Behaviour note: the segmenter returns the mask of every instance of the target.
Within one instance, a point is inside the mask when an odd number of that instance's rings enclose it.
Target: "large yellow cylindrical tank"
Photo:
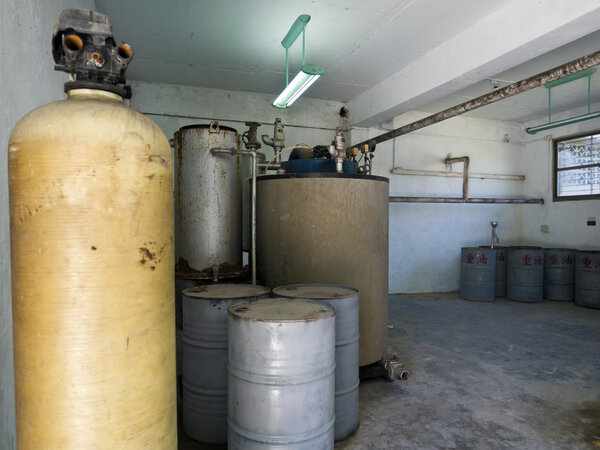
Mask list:
[[[14,129],[9,142],[9,179],[17,437],[19,449],[116,449],[121,448],[176,449],[176,418],[172,169],[171,153],[167,138],[151,120],[122,104],[121,96],[102,90],[77,89],[69,91],[69,100],[44,105],[24,116]]]

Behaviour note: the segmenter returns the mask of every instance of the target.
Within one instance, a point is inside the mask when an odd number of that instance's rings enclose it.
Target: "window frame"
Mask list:
[[[553,166],[553,202],[588,200],[600,199],[600,194],[592,194],[568,196],[558,196],[558,175],[559,171],[572,170],[580,168],[585,168],[587,165],[569,167],[570,168],[563,168],[562,170],[558,168],[558,150],[557,143],[562,141],[600,134],[600,130],[594,130],[576,134],[564,136],[552,140]]]

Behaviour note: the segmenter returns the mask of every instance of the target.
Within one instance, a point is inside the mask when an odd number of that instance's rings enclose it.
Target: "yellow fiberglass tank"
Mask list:
[[[17,439],[19,449],[143,448],[148,449],[177,449],[175,358],[172,166],[170,146],[164,134],[150,119],[122,104],[124,71],[133,54],[127,43],[116,47],[107,16],[84,10],[63,10],[54,33],[53,54],[60,68],[78,77],[65,85],[69,99],[41,106],[23,117],[13,130],[9,143],[9,178]]]

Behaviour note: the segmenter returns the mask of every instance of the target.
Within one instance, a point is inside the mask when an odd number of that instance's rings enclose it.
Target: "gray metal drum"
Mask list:
[[[251,252],[251,193],[252,161],[252,157],[245,156],[240,159],[241,167],[242,191],[242,215],[243,241],[242,248],[244,252]],[[265,153],[257,152],[256,161],[257,159],[257,164],[266,162]],[[266,173],[265,169],[257,166],[257,175],[261,175]]]
[[[506,297],[506,269],[507,267],[506,262],[507,256],[506,251],[507,247],[501,246],[494,246],[494,250],[496,250],[496,286],[495,297]],[[490,249],[490,246],[479,246],[482,248],[486,248]]]
[[[191,438],[204,443],[225,443],[227,439],[227,349],[228,344],[227,333],[227,308],[235,302],[242,300],[256,300],[269,295],[270,290],[266,287],[241,284],[213,284],[194,287],[183,291],[183,411],[182,420],[185,433]]]
[[[491,249],[478,247],[465,247],[461,249],[461,272],[460,295],[463,299],[479,301],[494,301],[496,294],[496,261],[497,255],[495,249]]]
[[[344,174],[297,173],[291,174],[262,176],[258,178],[257,215],[257,265],[258,275],[265,285],[272,287],[303,283],[326,283],[356,287],[360,292],[360,328],[359,359],[361,367],[381,360],[387,351],[388,295],[389,179],[381,177]]]
[[[240,155],[222,152],[222,150],[238,151],[240,147],[240,136],[235,129],[221,126],[215,121],[208,125],[194,125],[183,127],[175,133],[175,240],[176,277],[188,279],[203,279],[226,278],[239,276],[242,270],[242,218],[240,167]]]
[[[507,298],[514,301],[527,302],[537,302],[543,300],[543,285],[544,251],[539,247],[515,246],[517,247],[509,247],[507,253]]]
[[[570,302],[574,300],[575,268],[575,257],[576,249],[554,248],[546,248],[544,251],[544,299],[549,300]]]
[[[576,256],[575,281],[575,304],[579,306],[600,309],[600,251],[577,251]]]
[[[177,279],[176,277],[175,282],[175,297],[176,319],[176,354],[177,374],[179,377],[182,373],[182,338],[180,330],[181,330],[183,325],[182,316],[183,315],[182,308],[182,292],[185,290],[198,285],[199,280]]]
[[[336,311],[335,327],[336,341],[335,358],[336,362],[335,377],[335,418],[334,435],[336,441],[347,438],[357,429],[359,422],[359,299],[359,291],[353,288],[326,284],[300,284],[283,286],[272,290],[275,296],[293,299],[309,299],[332,306]]]
[[[282,299],[267,299],[254,302],[239,302],[229,308],[228,328],[229,332],[228,397],[228,449],[289,449],[300,450],[333,449],[334,436],[335,348],[335,313],[332,307],[311,301],[293,301]]]

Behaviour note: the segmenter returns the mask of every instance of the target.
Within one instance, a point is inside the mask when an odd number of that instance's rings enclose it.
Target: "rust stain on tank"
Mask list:
[[[160,248],[156,249],[157,245],[156,242],[146,242],[144,247],[139,248],[140,259],[139,260],[140,264],[146,266],[151,270],[155,270],[157,266],[161,261],[162,254],[167,244],[162,245]]]
[[[179,257],[176,264],[175,272],[178,277],[193,279],[212,279],[214,276],[214,272],[212,267],[201,269],[196,269],[190,266],[187,260],[183,257]],[[226,278],[239,277],[244,271],[244,267],[240,264],[236,265],[226,262],[217,264],[217,269],[219,278]]]

